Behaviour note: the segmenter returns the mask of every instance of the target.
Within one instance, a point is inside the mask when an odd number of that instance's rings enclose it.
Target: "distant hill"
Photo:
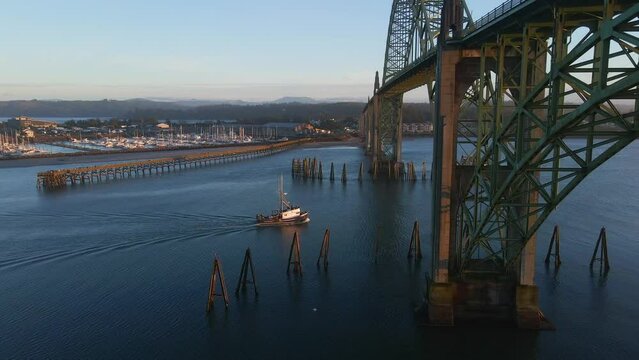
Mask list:
[[[293,103],[271,103],[255,105],[233,105],[229,104],[209,105],[186,108],[164,109],[158,108],[136,109],[126,114],[126,117],[135,119],[146,118],[178,120],[235,120],[244,123],[289,122],[304,122],[314,120],[325,120],[334,119],[339,120],[358,119],[365,104],[358,103],[303,104],[295,102]]]
[[[160,120],[235,120],[248,123],[283,122],[303,122],[313,120],[325,120],[334,119],[340,121],[358,119],[365,104],[360,102],[326,102],[304,97],[285,97],[269,103],[252,103],[240,101],[210,100],[177,100],[169,99],[161,101],[145,99],[86,101],[36,100],[0,101],[0,117],[10,117],[20,115],[36,117],[109,117],[138,119],[143,118],[152,118]],[[428,106],[424,104],[409,104],[404,104],[404,123],[429,121]]]
[[[104,116],[121,117],[136,109],[173,109],[185,107],[182,105],[171,102],[159,102],[142,99],[134,99],[121,101],[112,100],[90,101],[52,101],[30,100],[6,101],[0,101],[0,116],[5,117],[10,117],[20,115],[39,117],[83,117]]]
[[[316,104],[322,102],[315,99],[308,97],[282,97],[282,98],[275,100],[269,103],[279,104],[290,103],[311,104]]]

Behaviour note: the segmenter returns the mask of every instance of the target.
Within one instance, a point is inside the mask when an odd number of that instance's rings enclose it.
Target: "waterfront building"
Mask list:
[[[22,130],[30,127],[37,128],[54,128],[58,126],[58,124],[54,122],[48,121],[38,120],[25,116],[18,116],[11,119],[7,120],[8,127],[18,130]]]
[[[404,134],[431,134],[433,131],[433,127],[432,123],[406,123],[402,124],[402,130]]]

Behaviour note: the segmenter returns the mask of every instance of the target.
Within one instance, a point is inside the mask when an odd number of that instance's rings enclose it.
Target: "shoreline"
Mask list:
[[[147,160],[196,154],[209,152],[222,152],[230,148],[245,149],[252,147],[259,146],[265,144],[229,144],[231,145],[175,149],[168,149],[145,151],[122,151],[60,154],[50,154],[46,155],[20,158],[4,159],[0,160],[0,169],[9,168],[15,168],[32,167],[50,165],[69,165],[127,161]],[[359,138],[353,138],[342,140],[334,139],[316,140],[302,145],[299,147],[316,147],[333,146],[341,144],[346,144],[359,145]]]

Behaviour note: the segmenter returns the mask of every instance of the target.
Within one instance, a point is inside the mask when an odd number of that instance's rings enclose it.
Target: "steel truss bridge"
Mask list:
[[[455,306],[448,306],[455,296],[450,284],[490,274],[516,280],[516,309],[519,315],[536,311],[534,284],[535,233],[560,202],[589,174],[639,136],[639,3],[635,0],[510,0],[476,21],[472,18],[466,3],[474,0],[394,0],[391,11],[383,73],[375,79],[374,93],[360,118],[360,130],[367,151],[374,161],[401,162],[402,101],[404,93],[425,85],[434,115],[433,204],[433,265],[429,298],[429,315],[432,321],[445,324],[453,321]],[[519,303],[524,297],[533,298],[528,305]]]

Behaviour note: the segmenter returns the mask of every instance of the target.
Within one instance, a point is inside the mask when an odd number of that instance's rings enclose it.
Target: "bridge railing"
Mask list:
[[[533,0],[510,0],[503,3],[498,7],[494,9],[476,21],[475,22],[475,30],[479,29],[482,27],[499,18],[511,10],[524,3],[532,1]]]

